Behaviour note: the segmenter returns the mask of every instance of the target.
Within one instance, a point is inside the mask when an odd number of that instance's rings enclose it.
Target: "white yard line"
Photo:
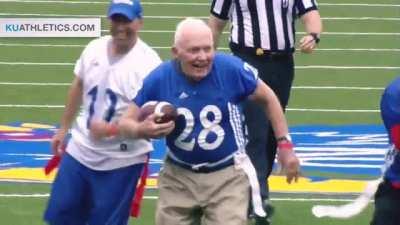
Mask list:
[[[374,110],[354,109],[318,109],[298,108],[288,108],[285,110],[290,111],[311,112],[331,112],[352,113],[375,113],[380,111],[378,110]],[[65,106],[63,105],[52,105],[26,104],[0,104],[0,108],[62,108]]]
[[[76,48],[82,48],[86,46],[87,45],[69,44],[42,44],[20,43],[5,43],[0,42],[0,46],[13,47],[55,47],[55,48],[59,47],[63,48],[67,47]],[[356,51],[365,52],[400,52],[400,49],[387,49],[365,48],[317,48],[316,51],[343,51],[358,52]],[[168,49],[168,50],[172,47],[168,46],[151,46],[152,48],[157,49]],[[229,48],[225,47],[220,47],[219,50],[229,50]],[[300,49],[295,49],[298,50]]]
[[[71,66],[75,65],[75,63],[59,62],[51,62],[53,63],[45,62],[42,63],[38,62],[8,62],[0,61],[0,65],[21,65],[38,66]]]
[[[351,69],[374,69],[391,70],[396,70],[400,69],[400,67],[384,66],[340,66],[322,65],[311,65],[307,66],[296,66],[295,69],[344,69],[342,70]]]
[[[306,112],[333,112],[350,113],[376,113],[381,112],[377,109],[366,110],[364,109],[318,109],[300,108],[288,108],[285,110],[289,111]]]
[[[308,89],[329,90],[377,90],[382,90],[385,88],[381,87],[361,87],[341,86],[294,86],[291,88],[296,89]],[[11,86],[68,86],[72,83],[60,83],[54,82],[48,83],[28,82],[0,82],[0,85]]]
[[[37,16],[44,17],[42,16],[49,17],[89,17],[104,18],[108,17],[106,15],[92,14],[66,14],[44,13],[27,13],[7,12],[9,13],[4,12],[0,14],[0,16]],[[331,21],[336,21],[340,20],[341,21],[345,20],[346,21],[350,20],[359,21],[369,21],[367,20],[376,21],[400,21],[400,18],[396,17],[322,17],[322,20]],[[183,19],[189,17],[189,15],[187,16],[147,16],[149,15],[143,17],[146,19],[162,19],[160,20],[171,19],[178,20]],[[194,18],[198,18],[203,19],[208,19],[208,16],[198,16]]]
[[[335,198],[271,198],[272,201],[290,201],[311,202],[317,202],[321,201],[328,202],[350,202],[354,200],[355,199]],[[39,193],[27,194],[9,193],[11,194],[0,193],[0,197],[5,198],[45,198],[49,197],[49,193]],[[144,196],[144,199],[154,200],[158,199],[158,196]]]
[[[332,69],[343,70],[364,69],[369,70],[373,69],[382,70],[396,70],[400,69],[400,67],[390,66],[343,66],[323,65],[309,65],[307,66],[296,66],[295,69]],[[10,62],[0,61],[0,65],[10,65],[12,66],[17,65],[38,66],[71,66],[75,65],[75,63],[63,62]]]
[[[13,86],[68,86],[72,84],[70,83],[45,83],[27,82],[0,82],[0,85]]]
[[[296,89],[312,89],[325,90],[330,89],[335,90],[339,89],[344,90],[382,90],[385,88],[381,87],[359,87],[341,86],[294,86],[291,88]]]
[[[0,0],[0,4],[1,2],[24,3],[44,3],[67,4],[97,4],[106,5],[110,3],[106,1],[80,1],[52,0]],[[317,5],[324,6],[351,6],[374,7],[400,7],[400,5],[396,4],[378,4],[356,3],[320,3]],[[143,0],[142,5],[168,5],[191,6],[210,6],[210,2],[184,2],[180,3],[174,2],[148,2],[144,1]]]
[[[35,105],[31,104],[33,105],[17,104],[0,104],[0,108],[64,108],[64,105]]]
[[[400,33],[386,32],[323,32],[323,35],[334,35],[332,36],[341,35],[360,36],[400,36]],[[142,30],[139,32],[146,33],[173,33],[176,31],[172,30]],[[306,32],[296,32],[297,35],[302,35],[306,34]],[[103,32],[108,32],[108,30],[100,30]],[[229,34],[229,32],[223,32],[223,34]]]

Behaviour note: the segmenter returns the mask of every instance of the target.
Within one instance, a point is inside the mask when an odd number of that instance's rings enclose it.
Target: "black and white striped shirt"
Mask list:
[[[317,10],[317,5],[316,0],[213,0],[211,8],[211,14],[222,20],[231,20],[231,31],[230,42],[242,47],[247,47],[260,48],[275,52],[293,52],[295,45],[295,19],[312,10]]]

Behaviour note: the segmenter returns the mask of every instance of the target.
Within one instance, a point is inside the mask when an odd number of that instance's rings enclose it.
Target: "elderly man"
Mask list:
[[[149,74],[134,101],[118,124],[118,132],[121,136],[136,137],[142,134],[143,127],[137,120],[138,107],[149,101],[166,101],[172,103],[177,109],[178,115],[174,130],[166,136],[168,151],[163,170],[159,173],[159,197],[156,213],[156,225],[189,225],[196,221],[209,225],[247,225],[247,213],[250,189],[252,194],[255,213],[265,217],[258,191],[258,186],[255,170],[245,152],[245,142],[240,104],[246,99],[254,100],[262,106],[272,123],[277,139],[288,135],[288,127],[278,99],[270,88],[257,77],[257,70],[234,56],[214,52],[212,31],[203,20],[189,18],[180,22],[177,26],[172,52],[175,59],[162,64]],[[293,144],[288,140],[279,143],[279,160],[285,169],[288,183],[298,179],[299,171],[299,161],[293,151]],[[116,127],[107,127],[104,131],[94,129],[93,132],[106,134]]]

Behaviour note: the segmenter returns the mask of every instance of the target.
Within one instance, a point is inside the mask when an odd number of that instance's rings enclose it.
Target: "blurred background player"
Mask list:
[[[322,24],[315,0],[255,0],[251,1],[243,0],[213,0],[211,6],[209,24],[213,32],[215,46],[219,45],[218,40],[228,20],[231,22],[229,46],[233,54],[237,56],[257,69],[260,77],[276,94],[283,109],[287,106],[294,77],[294,67],[293,54],[295,50],[295,19],[300,18],[304,25],[306,34],[299,41],[300,52],[311,53],[317,47],[322,29]],[[246,150],[256,169],[260,185],[261,196],[267,209],[267,200],[269,195],[268,178],[272,170],[275,158],[277,142],[270,123],[265,116],[259,105],[247,100],[244,105],[245,122],[248,128],[248,142]],[[265,225],[270,223],[268,219],[256,217],[256,225]],[[282,142],[291,137],[282,137]]]
[[[380,106],[382,119],[388,134],[390,146],[388,153],[386,154],[384,175],[383,176],[384,180],[379,186],[375,196],[375,209],[371,225],[400,225],[400,77],[398,77],[388,85],[385,90],[381,99],[381,104]]]
[[[241,118],[240,103],[247,98],[259,102],[270,119],[277,138],[286,136],[288,132],[287,124],[278,100],[271,89],[257,78],[257,71],[248,64],[233,56],[214,52],[212,32],[205,22],[201,20],[189,18],[180,22],[177,26],[172,52],[174,59],[162,64],[144,80],[143,87],[139,92],[134,101],[118,125],[120,134],[135,137],[137,133],[137,121],[135,117],[140,106],[149,101],[167,101],[177,107],[179,117],[175,122],[175,128],[166,138],[168,152],[163,169],[159,175],[159,197],[156,213],[156,225],[188,225],[198,222],[208,225],[246,225],[250,186],[253,194],[253,202],[256,214],[261,216],[265,215],[258,192],[259,187],[254,168],[245,153]],[[293,151],[292,142],[280,142],[279,159],[286,171],[288,183],[298,179],[299,171],[299,161]]]
[[[136,139],[110,138],[106,140],[96,141],[89,136],[90,121],[99,109],[98,105],[106,108],[102,117],[106,121],[112,123],[116,122],[129,103],[135,96],[142,84],[143,78],[154,68],[161,63],[160,56],[138,37],[138,32],[142,25],[142,8],[138,0],[115,0],[110,3],[108,11],[111,36],[104,36],[90,42],[86,47],[77,61],[74,69],[75,77],[69,90],[64,113],[61,119],[60,128],[54,136],[51,143],[52,151],[57,155],[63,154],[59,170],[53,185],[44,218],[51,225],[98,225],[103,224],[124,225],[128,221],[132,198],[145,161],[146,161],[148,152],[152,150],[152,144],[146,139]],[[67,146],[65,154],[60,149],[77,112],[82,104],[82,109],[71,130],[72,137]]]

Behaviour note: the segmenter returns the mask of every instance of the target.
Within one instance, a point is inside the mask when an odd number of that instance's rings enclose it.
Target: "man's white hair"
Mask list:
[[[189,18],[186,18],[177,24],[174,39],[174,46],[177,46],[180,42],[182,38],[185,31],[190,30],[198,30],[205,29],[210,32],[210,35],[212,32],[210,28],[205,21],[191,17],[187,17]]]

